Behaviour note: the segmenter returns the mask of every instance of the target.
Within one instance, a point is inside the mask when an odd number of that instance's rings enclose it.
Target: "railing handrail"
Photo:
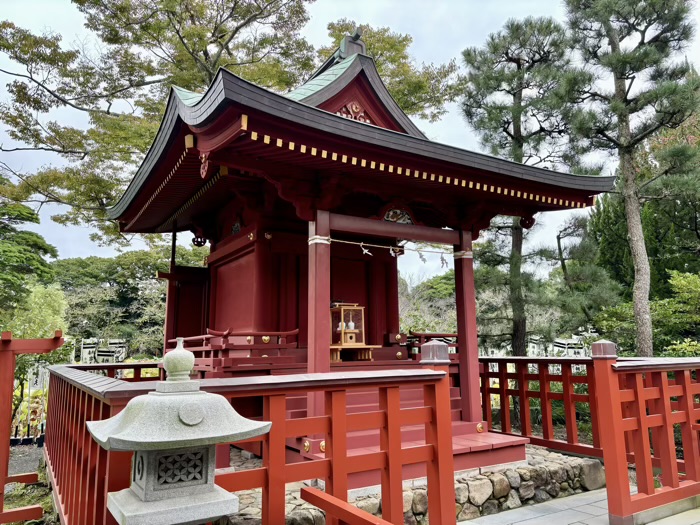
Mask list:
[[[539,356],[479,356],[479,362],[531,362],[536,363],[545,361],[553,364],[562,363],[583,364],[592,362],[592,358],[587,356],[572,357],[566,356],[555,357]]]
[[[58,366],[66,366],[77,369],[84,370],[128,370],[139,369],[158,368],[162,361],[125,363],[105,363],[81,364],[57,365]]]
[[[420,368],[415,370],[405,369],[386,371],[361,371],[282,375],[276,376],[258,376],[231,378],[200,379],[200,389],[212,393],[221,393],[242,395],[265,391],[310,391],[372,387],[390,382],[397,385],[419,382],[437,382],[445,376],[446,372]],[[81,370],[79,366],[67,365],[56,365],[49,367],[50,373],[59,376],[84,391],[103,400],[135,397],[155,390],[155,381],[138,382],[129,382],[98,375]]]
[[[613,366],[613,369],[626,372],[648,370],[669,370],[667,371],[679,370],[696,369],[700,367],[700,358],[656,357],[652,358],[620,357]]]
[[[219,392],[234,403],[249,398],[262,401],[261,412],[255,415],[273,423],[270,433],[247,441],[248,445],[258,443],[264,464],[259,468],[232,472],[228,468],[217,469],[214,482],[224,490],[235,491],[262,488],[262,523],[268,525],[283,523],[285,518],[285,484],[315,478],[324,479],[327,494],[346,501],[350,476],[381,470],[383,515],[390,524],[403,522],[402,475],[404,465],[424,464],[427,476],[429,514],[438,523],[455,524],[450,389],[446,367],[416,370],[365,371],[201,380],[202,390]],[[131,453],[103,450],[90,436],[85,425],[86,421],[104,420],[119,413],[129,398],[152,390],[154,383],[135,383],[98,375],[70,366],[50,367],[49,411],[46,448],[47,465],[61,522],[70,525],[89,523],[103,525],[115,523],[106,507],[107,494],[126,488],[130,483]],[[320,391],[325,394],[322,413],[300,416],[288,413],[288,400],[310,392]],[[326,438],[318,445],[321,453],[299,454],[307,460],[287,462],[288,439],[299,440],[314,436]],[[348,392],[376,388],[378,409],[360,413],[348,411]],[[379,440],[377,450],[360,449],[358,454],[348,454],[347,433],[355,431],[375,431]],[[420,407],[401,407],[402,386],[422,387],[423,400]],[[425,444],[402,443],[402,427],[424,425]],[[222,467],[228,466],[229,452],[225,447],[221,452]]]

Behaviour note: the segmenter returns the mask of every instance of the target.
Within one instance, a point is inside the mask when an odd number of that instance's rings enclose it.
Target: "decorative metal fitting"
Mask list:
[[[308,453],[310,451],[311,447],[310,442],[307,440],[306,439],[303,443],[303,447],[304,451]]]
[[[403,355],[401,351],[400,351],[396,353],[396,359],[398,360],[402,359]]]
[[[252,232],[248,234],[248,239],[252,241],[255,239],[255,234]]]
[[[479,434],[480,433],[484,432],[484,428],[483,423],[482,424],[481,422],[476,425],[476,430]]]
[[[262,336],[262,341],[264,344],[268,344],[270,341],[270,336],[264,335],[266,336]]]
[[[473,252],[471,251],[458,251],[453,254],[454,259],[458,259],[469,258],[469,259],[473,258]]]
[[[320,442],[320,450],[321,452],[325,452],[326,448],[326,444],[325,440]]]
[[[402,337],[402,335],[400,334],[396,334],[395,336],[395,340],[397,341],[401,341]]]
[[[264,235],[265,239],[268,240],[272,239],[272,233],[266,232]]]
[[[251,343],[252,338],[250,337],[252,336],[247,336],[246,339],[247,343]]]
[[[264,358],[268,358],[269,356],[266,354],[264,354],[260,357]]]
[[[198,247],[202,247],[206,245],[207,240],[203,237],[195,236],[192,240],[193,245],[197,246]]]

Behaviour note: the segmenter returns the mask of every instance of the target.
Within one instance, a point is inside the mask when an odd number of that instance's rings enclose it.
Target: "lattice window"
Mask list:
[[[178,483],[184,483],[200,481],[205,482],[205,460],[203,451],[195,451],[178,454],[166,455],[158,457],[157,481],[158,485],[170,485]]]

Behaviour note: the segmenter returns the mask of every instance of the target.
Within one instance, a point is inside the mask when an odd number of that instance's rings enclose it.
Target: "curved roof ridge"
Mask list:
[[[289,98],[253,84],[224,69],[219,69],[212,83],[201,96],[188,90],[172,87],[164,115],[151,147],[126,190],[118,202],[108,210],[108,215],[114,219],[124,213],[168,147],[174,134],[182,123],[199,127],[216,118],[231,102],[264,112],[274,117],[336,136],[350,137],[354,140],[384,147],[396,154],[409,154],[423,157],[427,160],[440,161],[487,171],[508,177],[589,192],[593,194],[609,191],[613,187],[615,176],[590,176],[559,172],[517,163],[490,155],[432,141],[423,135],[415,136],[343,118],[325,110]]]

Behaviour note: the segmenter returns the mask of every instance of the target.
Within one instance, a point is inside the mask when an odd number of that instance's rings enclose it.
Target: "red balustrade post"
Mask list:
[[[385,413],[385,423],[380,430],[380,449],[386,454],[386,462],[381,474],[382,498],[382,519],[397,525],[403,525],[403,511],[402,466],[401,450],[402,446],[400,412],[401,408],[399,387],[393,387],[379,388],[379,402],[380,410]]]
[[[681,410],[687,414],[687,419],[685,423],[681,425],[683,449],[688,450],[697,451],[700,446],[697,430],[692,427],[692,415],[695,414],[695,407],[693,391],[694,384],[692,380],[692,375],[690,370],[683,370],[676,373],[676,381],[682,385],[683,393],[681,400]],[[700,481],[700,457],[696,454],[690,454],[684,457],[686,470],[685,474],[688,479],[696,481]]]
[[[591,419],[593,447],[599,449],[601,448],[600,441],[600,432],[599,421],[597,416],[598,412],[597,403],[597,389],[595,379],[594,365],[591,363],[586,364],[587,394]]]
[[[573,399],[574,391],[574,385],[572,381],[572,368],[570,363],[562,363],[562,369],[563,405],[565,416],[565,421],[567,436],[567,442],[571,444],[578,444],[578,429],[576,419],[576,405]]]
[[[64,342],[61,331],[56,331],[54,338],[44,339],[13,340],[11,332],[3,332],[0,336],[0,523],[34,520],[40,519],[44,514],[41,506],[37,505],[4,511],[4,486],[13,479],[9,475],[9,456],[11,433],[12,405],[14,390],[14,374],[17,354],[42,354],[50,352],[62,346]],[[32,479],[36,481],[38,474],[22,474],[21,479],[26,480]]]
[[[286,459],[285,455],[286,445],[285,435],[286,409],[286,397],[283,393],[279,395],[272,395],[264,398],[263,420],[272,422],[272,426],[266,440],[263,441],[263,464],[267,472],[267,480],[263,487],[262,494],[262,525],[276,525],[285,523],[285,507]]]
[[[518,385],[518,392],[520,407],[520,423],[521,435],[525,436],[529,436],[532,434],[531,423],[530,404],[528,395],[529,387],[529,383],[527,377],[529,363],[525,361],[516,361],[515,363]]]
[[[482,409],[482,418],[487,424],[487,428],[491,431],[491,412],[492,410],[490,393],[489,362],[480,361],[480,365],[479,369],[480,377],[481,401]]]
[[[499,370],[499,386],[500,408],[501,432],[507,433],[511,433],[510,402],[510,398],[508,392],[508,362],[498,362]]]
[[[606,472],[606,486],[608,501],[609,520],[611,525],[625,525],[633,523],[629,483],[626,449],[622,424],[622,412],[618,377],[613,367],[617,359],[617,349],[614,343],[607,341],[600,341],[592,344],[592,356],[594,363],[594,369],[596,392],[590,394],[597,396],[598,428],[606,428],[605,432],[600,434]]]
[[[348,492],[348,486],[347,426],[347,415],[346,411],[347,401],[347,395],[345,390],[335,390],[325,392],[325,411],[330,420],[330,431],[326,439],[326,448],[325,455],[331,462],[332,466],[330,474],[325,480],[325,493],[347,502]],[[335,516],[326,515],[326,525],[339,525],[339,521]]]
[[[432,522],[444,525],[455,524],[454,458],[453,454],[452,431],[448,344],[437,341],[431,341],[421,346],[421,363],[435,370],[444,372],[445,376],[436,383],[428,385],[424,388],[425,405],[431,408],[433,413],[432,419],[425,424],[426,444],[433,446],[433,460],[427,462],[428,500],[428,511]],[[403,523],[402,519],[393,523]]]
[[[543,440],[553,440],[554,438],[552,415],[552,408],[550,396],[551,389],[550,380],[549,363],[538,363],[539,387],[539,394],[541,411]]]

